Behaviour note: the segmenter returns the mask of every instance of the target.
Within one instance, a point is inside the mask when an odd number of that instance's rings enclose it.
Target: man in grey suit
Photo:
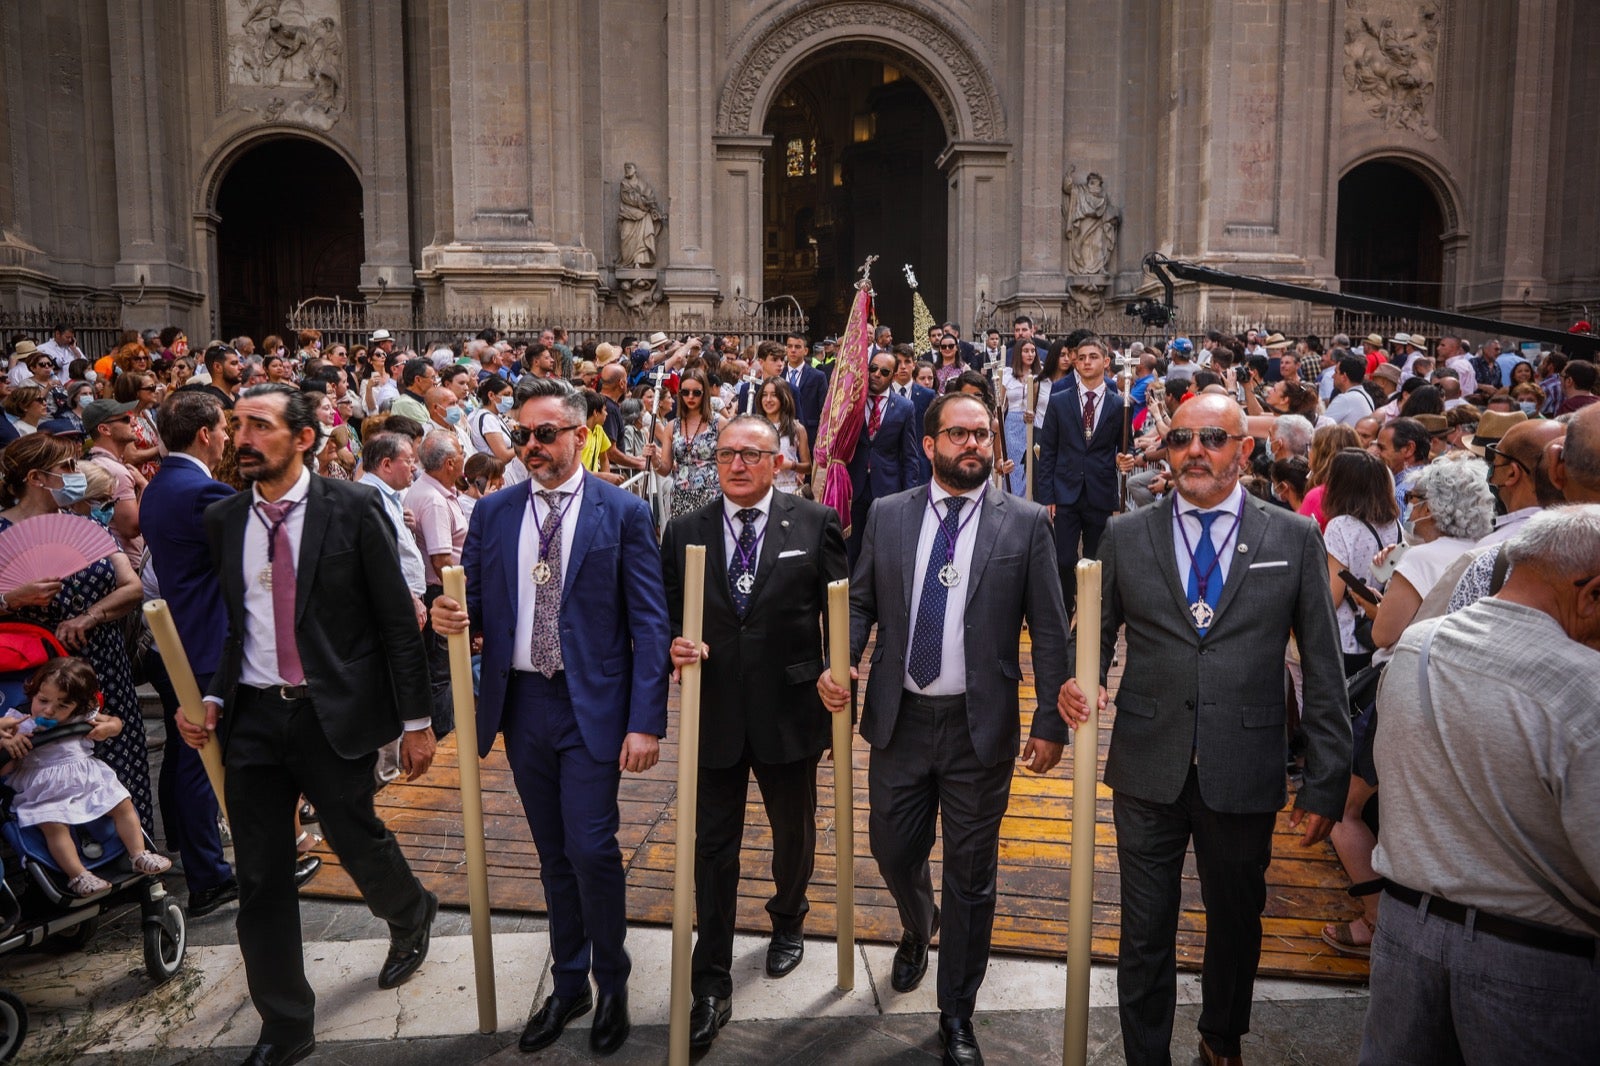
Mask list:
[[[929,857],[941,813],[944,839],[943,920],[938,985],[943,1062],[957,1066],[981,1066],[982,1060],[970,1020],[986,969],[995,907],[998,840],[1021,740],[1018,694],[1020,630],[1026,620],[1032,639],[1038,704],[1022,756],[1029,770],[1042,775],[1058,763],[1068,731],[1054,707],[1066,670],[1066,622],[1049,519],[1041,506],[986,488],[993,468],[992,413],[980,399],[964,393],[934,399],[926,415],[923,447],[932,464],[933,483],[876,500],[866,520],[863,548],[851,587],[851,663],[858,661],[876,624],[877,636],[860,730],[873,747],[869,771],[871,848],[899,910],[904,929],[890,981],[900,993],[916,988],[927,969],[929,940],[940,927],[941,909],[934,904]],[[817,682],[824,704],[835,714],[848,710],[850,693],[824,672]]]
[[[1127,657],[1104,779],[1113,792],[1122,896],[1118,984],[1125,1059],[1136,1066],[1169,1064],[1176,984],[1175,943],[1184,856],[1192,835],[1206,914],[1207,939],[1203,965],[1200,1057],[1204,1064],[1240,1064],[1240,1038],[1248,1029],[1274,820],[1286,797],[1284,648],[1293,631],[1305,673],[1302,724],[1308,740],[1305,777],[1289,822],[1304,827],[1302,847],[1322,841],[1341,816],[1348,784],[1352,743],[1337,632],[1321,539],[1315,523],[1244,493],[1238,482],[1253,449],[1242,409],[1228,396],[1203,394],[1181,405],[1166,439],[1177,491],[1171,498],[1111,520],[1100,546],[1103,584],[1102,686],[1120,628],[1126,628]],[[1087,705],[1076,677],[1061,686],[1061,715],[1074,727],[1087,718]]]

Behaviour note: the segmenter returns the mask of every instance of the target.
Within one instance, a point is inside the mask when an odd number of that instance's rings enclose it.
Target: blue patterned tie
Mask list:
[[[728,561],[728,573],[730,585],[730,593],[737,613],[742,619],[748,611],[751,593],[740,591],[740,578],[748,573],[753,576],[756,560],[756,524],[762,512],[756,508],[745,508],[737,511],[735,517],[743,524],[733,556]]]
[[[925,571],[922,592],[908,662],[908,672],[919,687],[924,688],[938,678],[942,670],[942,646],[946,606],[949,590],[939,579],[939,572],[954,556],[954,548],[959,531],[959,513],[968,500],[961,496],[951,496],[946,499],[946,511],[942,523],[943,535],[935,535]]]
[[[1192,604],[1200,600],[1199,579],[1201,574],[1208,574],[1204,599],[1214,612],[1219,600],[1223,582],[1220,568],[1213,570],[1217,557],[1211,534],[1211,528],[1214,521],[1225,512],[1219,511],[1191,512],[1201,523],[1201,533],[1194,552],[1187,588],[1188,602]],[[1198,632],[1204,635],[1209,627],[1197,627]]]

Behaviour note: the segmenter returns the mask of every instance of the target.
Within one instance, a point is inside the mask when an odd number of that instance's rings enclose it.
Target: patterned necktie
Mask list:
[[[742,524],[735,550],[728,562],[728,573],[731,595],[737,614],[743,619],[749,608],[751,592],[740,590],[741,579],[749,574],[751,580],[744,585],[753,591],[753,578],[757,560],[756,556],[757,536],[756,525],[761,513],[757,508],[743,508],[734,515]]]
[[[1225,512],[1215,511],[1191,512],[1201,523],[1201,533],[1194,552],[1187,589],[1188,603],[1193,604],[1201,601],[1200,578],[1203,573],[1207,578],[1203,597],[1205,603],[1215,612],[1223,583],[1220,570],[1216,569],[1217,557],[1211,534],[1212,523]],[[1197,626],[1198,633],[1205,635],[1209,626]]]
[[[873,398],[868,401],[872,405],[868,424],[868,433],[869,439],[874,439],[881,425],[883,406],[885,402],[883,398]]]
[[[1092,436],[1094,428],[1094,421],[1096,394],[1091,391],[1084,394],[1083,407],[1083,424],[1084,434],[1086,439]]]
[[[287,685],[304,684],[305,676],[295,634],[296,574],[295,563],[285,520],[299,501],[280,501],[275,503],[261,503],[256,505],[269,522],[268,532],[271,544],[270,587],[279,675]]]
[[[919,687],[925,688],[942,673],[942,647],[947,598],[950,591],[938,577],[946,563],[953,562],[956,539],[959,533],[959,513],[968,500],[961,496],[951,496],[946,499],[946,509],[942,524],[942,535],[936,533],[927,563],[908,662],[908,672]]]
[[[789,375],[789,383],[793,389],[798,389],[800,384],[801,374],[801,368],[791,368]]]
[[[558,626],[563,580],[561,533],[563,505],[570,492],[539,491],[538,495],[547,506],[547,515],[541,530],[540,542],[550,548],[544,560],[551,574],[545,583],[536,587],[530,657],[533,668],[548,678],[564,668]]]

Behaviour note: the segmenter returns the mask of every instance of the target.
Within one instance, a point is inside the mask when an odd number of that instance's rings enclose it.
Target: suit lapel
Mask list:
[[[330,502],[327,498],[325,485],[320,477],[312,475],[304,505],[306,509],[301,537],[300,552],[296,565],[296,593],[295,616],[297,627],[302,620],[308,605],[326,530],[330,517]]]
[[[514,612],[517,606],[519,591],[519,554],[523,516],[526,510],[530,510],[530,495],[536,483],[530,481],[528,493],[517,493],[512,495],[496,517],[494,544],[496,548],[493,554],[498,556],[509,605]]]
[[[1108,384],[1103,401],[1103,411],[1098,413],[1098,420],[1091,440],[1098,439],[1114,426],[1120,431],[1120,423],[1122,411],[1122,398]]]
[[[971,568],[971,578],[966,581],[964,602],[969,605],[997,544],[1010,511],[1006,504],[1005,493],[992,488],[983,494],[983,513],[978,517]]]
[[[1153,553],[1165,584],[1182,616],[1187,619],[1189,608],[1185,587],[1180,582],[1176,559],[1176,552],[1183,549],[1176,543],[1173,528],[1173,509],[1170,496],[1166,502],[1148,509],[1146,522]],[[1198,643],[1198,635],[1190,625],[1183,628]]]
[[[229,512],[223,528],[223,559],[228,561],[223,567],[226,601],[230,613],[240,627],[242,634],[243,606],[246,580],[243,569],[243,546],[247,525],[251,518],[251,505],[253,501],[253,490],[247,487],[237,498],[243,502],[243,506],[235,506]]]
[[[920,492],[908,495],[902,504],[903,510],[894,524],[899,527],[901,539],[900,557],[901,561],[904,609],[909,617],[914,589],[918,580],[918,566],[917,550],[923,511],[929,496],[926,489]]]
[[[606,501],[597,487],[606,483],[586,472],[583,478],[583,498],[577,502],[577,523],[571,552],[563,571],[562,603],[566,603],[571,593],[574,577],[589,549],[596,533],[602,526]]]
[[[1070,374],[1065,380],[1069,383],[1065,391],[1066,403],[1072,417],[1068,418],[1069,432],[1087,450],[1088,442],[1083,432],[1081,398],[1076,377]]]
[[[787,493],[774,490],[757,562],[756,575],[749,602],[753,608],[774,568],[777,557],[786,546],[791,527],[790,522],[793,502]]]
[[[731,610],[732,602],[728,582],[728,565],[723,526],[724,506],[722,497],[718,496],[712,503],[703,508],[700,523],[700,542],[707,547],[707,569],[706,580],[709,587],[716,590],[716,594],[726,600]]]
[[[1213,628],[1217,625],[1244,580],[1250,565],[1256,558],[1268,525],[1268,518],[1263,512],[1264,505],[1258,503],[1247,494],[1240,522],[1240,528],[1234,542],[1228,549],[1231,554],[1228,576],[1218,602]]]

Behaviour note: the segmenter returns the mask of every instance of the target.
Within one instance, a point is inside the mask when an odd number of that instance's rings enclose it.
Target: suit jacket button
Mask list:
[[[1185,709],[1191,711],[1195,709],[1194,701],[1190,700],[1185,703]]]

